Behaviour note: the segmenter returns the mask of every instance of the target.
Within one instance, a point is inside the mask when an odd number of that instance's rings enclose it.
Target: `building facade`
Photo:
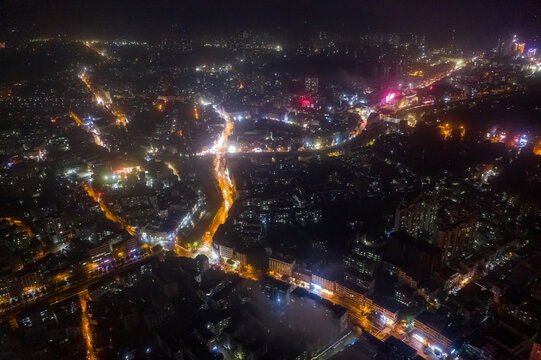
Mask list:
[[[269,257],[269,271],[274,273],[276,274],[292,276],[293,268],[295,261],[282,260],[275,257]]]

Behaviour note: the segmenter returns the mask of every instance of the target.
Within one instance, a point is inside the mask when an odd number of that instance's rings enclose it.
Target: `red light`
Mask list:
[[[310,107],[311,104],[309,99],[302,99],[301,103],[302,107]]]

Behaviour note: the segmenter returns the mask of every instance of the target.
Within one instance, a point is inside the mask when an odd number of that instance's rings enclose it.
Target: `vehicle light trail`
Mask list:
[[[166,164],[171,171],[172,169],[173,174],[174,174],[180,182],[181,179],[179,173],[172,163],[168,163],[170,162],[166,163]]]
[[[87,353],[86,358],[88,360],[98,360],[93,346],[93,338],[91,329],[90,324],[90,317],[88,313],[87,304],[90,299],[90,296],[87,289],[79,293],[79,297],[81,309],[81,320],[82,334],[85,340]]]
[[[88,41],[84,41],[83,44],[90,49],[95,52],[99,55],[106,58],[107,60],[111,60],[112,58],[112,57],[107,55],[104,51],[96,47],[92,42]]]
[[[91,122],[87,125],[85,125],[77,115],[72,112],[70,112],[70,117],[75,120],[76,125],[82,127],[89,133],[93,136],[94,141],[97,145],[105,148],[109,150],[110,150],[108,146],[103,142],[99,135],[99,131]]]
[[[33,237],[33,234],[30,228],[23,224],[21,220],[10,217],[2,217],[4,218],[0,218],[0,221],[3,220],[7,221],[11,226],[16,226],[20,228],[22,228],[22,230],[26,232],[29,237]]]
[[[79,75],[79,77],[87,87],[92,95],[95,97],[97,104],[101,106],[108,112],[115,117],[117,125],[121,125],[126,128],[128,120],[125,114],[117,108],[115,108],[111,102],[106,102],[103,95],[102,97],[99,90],[94,88],[84,72]]]
[[[212,239],[219,226],[226,221],[229,211],[233,203],[236,189],[230,177],[229,171],[227,168],[226,158],[227,148],[227,139],[231,133],[234,125],[228,116],[221,116],[225,121],[225,125],[223,133],[215,143],[210,152],[214,154],[213,166],[214,172],[222,197],[222,202],[205,235],[202,240],[203,246],[209,249],[210,252]]]

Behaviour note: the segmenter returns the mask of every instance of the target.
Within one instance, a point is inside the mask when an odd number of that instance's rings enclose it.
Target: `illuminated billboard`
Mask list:
[[[396,95],[396,93],[394,92],[390,92],[385,96],[384,101],[385,104],[389,104],[395,99]]]

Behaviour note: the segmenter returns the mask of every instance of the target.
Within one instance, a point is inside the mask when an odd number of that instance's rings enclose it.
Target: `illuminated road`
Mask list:
[[[444,79],[450,76],[456,72],[464,69],[467,64],[467,60],[462,59],[457,61],[452,69],[445,73],[437,76],[420,84],[416,89],[417,90],[423,89],[427,88]],[[396,117],[402,118],[410,111],[421,108],[426,108],[426,105],[420,104],[422,105],[407,106],[401,108],[394,112]]]
[[[88,195],[92,197],[100,206],[100,208],[105,214],[106,218],[118,224],[131,235],[135,237],[135,229],[131,226],[125,223],[126,222],[107,208],[107,207],[101,199],[101,194],[97,194],[92,188],[89,184],[84,184],[84,188]]]
[[[246,149],[242,149],[228,148],[227,152],[231,154],[246,154],[255,153],[276,154],[280,154],[303,153],[324,151],[342,147],[348,145],[351,141],[355,139],[364,131],[366,123],[366,119],[361,119],[358,125],[351,131],[349,136],[343,141],[339,143],[334,140],[332,142],[330,145],[321,145],[317,144],[307,147],[303,146],[297,149],[286,149],[282,148],[278,149],[266,148],[264,149],[260,148]]]
[[[213,169],[214,173],[222,198],[222,202],[207,231],[202,240],[202,251],[210,252],[212,239],[219,226],[226,221],[229,211],[234,201],[235,191],[235,187],[231,179],[226,160],[226,154],[227,140],[233,129],[233,123],[228,116],[222,117],[225,121],[224,131],[220,137],[215,143],[213,149],[214,154]]]
[[[212,246],[212,239],[218,228],[222,224],[226,221],[229,211],[234,201],[236,190],[234,185],[231,179],[226,160],[227,148],[227,140],[233,129],[234,125],[229,116],[218,112],[219,116],[225,121],[223,132],[211,148],[204,154],[213,154],[212,169],[213,174],[220,193],[220,203],[216,212],[205,231],[197,245],[189,250],[181,246],[176,246],[175,251],[179,256],[194,257],[199,254],[204,254],[210,257]],[[195,115],[197,115],[196,109],[194,107]]]
[[[477,94],[472,97],[455,99],[443,104],[417,105],[400,109],[394,115],[399,118],[405,118],[406,115],[417,110],[421,110],[426,111],[435,109],[439,107],[451,107],[462,106],[470,103],[478,101],[493,100],[501,98],[505,98],[512,95],[517,94],[523,93],[526,91],[523,89],[514,89],[502,93],[486,94]]]
[[[104,143],[100,137],[99,130],[93,127],[93,125],[86,126],[76,114],[70,111],[69,115],[75,122],[77,126],[82,127],[90,134],[92,135],[96,144],[109,150],[109,147]]]
[[[107,59],[107,60],[111,60],[112,58],[112,57],[106,54],[104,50],[98,48],[94,43],[94,42],[87,41],[83,41],[83,44],[90,49],[99,55]]]
[[[85,72],[84,72],[79,75],[79,77],[87,87],[91,94],[95,97],[97,104],[102,106],[105,110],[115,117],[117,125],[121,125],[126,128],[128,121],[127,117],[121,110],[117,108],[113,105],[112,101],[106,101],[106,98],[104,94],[99,92],[101,91],[95,88],[89,80]]]
[[[160,250],[145,256],[141,256],[137,259],[125,263],[112,268],[111,270],[100,273],[91,274],[90,277],[71,283],[64,287],[46,291],[40,295],[20,302],[8,308],[2,309],[0,311],[0,322],[10,318],[23,311],[29,306],[36,304],[44,304],[47,302],[49,306],[59,303],[77,295],[82,291],[86,290],[90,286],[108,277],[113,279],[119,272],[127,270],[136,265],[149,260],[164,253],[164,250]]]
[[[172,163],[168,162],[166,164],[171,171],[172,169],[173,174],[176,176],[179,181],[181,180],[180,175],[177,169]]]
[[[311,357],[311,360],[324,359],[330,359],[332,356],[341,351],[347,346],[351,344],[357,337],[357,336],[353,331],[349,330],[349,331],[337,340],[328,346],[317,354]]]
[[[454,67],[446,73],[441,74],[435,77],[420,84],[419,89],[428,87],[445,78],[448,77],[455,72],[460,70],[464,68],[466,66],[467,62],[463,59],[458,59],[460,60],[456,61]]]
[[[429,360],[435,360],[438,358],[433,354],[425,354],[423,344],[417,340],[409,337],[401,323],[397,323],[391,326],[387,325],[381,330],[367,317],[367,314],[353,303],[339,296],[322,293],[319,296],[326,299],[347,309],[351,317],[357,320],[364,330],[384,342],[388,337],[393,336],[404,342],[415,349],[422,358]]]
[[[30,238],[33,237],[33,234],[30,228],[23,224],[21,220],[19,219],[14,218],[10,217],[2,217],[4,218],[0,218],[0,221],[6,221],[12,226],[16,226],[20,228],[27,233],[27,234]]]
[[[96,360],[97,358],[94,350],[93,341],[93,336],[90,321],[90,317],[87,310],[87,303],[91,300],[87,289],[79,293],[79,297],[81,309],[81,320],[82,334],[85,340],[87,352],[86,360]]]

